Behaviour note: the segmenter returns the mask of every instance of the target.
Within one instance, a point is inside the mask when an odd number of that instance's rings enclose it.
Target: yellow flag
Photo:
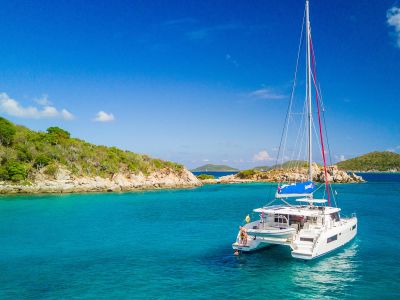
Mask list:
[[[246,223],[249,223],[250,221],[251,220],[249,215],[247,215],[245,219]]]

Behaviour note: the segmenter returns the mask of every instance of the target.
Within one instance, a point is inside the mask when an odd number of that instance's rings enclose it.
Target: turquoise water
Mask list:
[[[239,172],[210,172],[206,171],[208,172],[193,172],[193,174],[197,176],[201,174],[205,174],[215,176],[213,177],[218,178],[222,176],[230,175],[238,173]]]
[[[251,209],[264,204],[269,190],[275,188],[273,184],[211,185],[189,190],[182,190],[116,194],[94,194],[51,196],[0,197],[0,299],[28,298],[33,299],[85,298],[99,299],[126,298],[159,299],[265,299],[269,298],[300,299],[399,299],[400,257],[400,217],[400,182],[396,178],[391,181],[374,181],[364,184],[341,185],[337,186],[344,215],[355,211],[359,218],[359,230],[357,238],[346,247],[330,255],[309,263],[292,259],[289,252],[278,246],[248,255],[234,256],[231,247],[237,232],[237,227]]]

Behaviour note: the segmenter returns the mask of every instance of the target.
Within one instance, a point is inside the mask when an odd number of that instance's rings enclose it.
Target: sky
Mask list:
[[[43,132],[50,126],[59,126],[71,132],[72,136],[98,144],[113,146],[181,163],[190,168],[209,163],[229,165],[243,169],[254,166],[274,164],[291,92],[304,10],[304,2],[291,0],[219,1],[134,1],[0,1],[0,115],[16,123]],[[338,161],[376,150],[400,152],[400,1],[337,0],[325,1],[310,0],[312,34],[325,110],[332,160]],[[293,108],[301,113],[305,87],[304,50],[302,52],[294,101],[301,104]],[[295,136],[288,135],[288,150],[294,149]],[[316,150],[315,159],[321,160]]]

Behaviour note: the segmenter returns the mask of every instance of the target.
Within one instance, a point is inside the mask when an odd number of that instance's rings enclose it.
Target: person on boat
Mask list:
[[[247,238],[248,236],[245,228],[241,226],[240,227],[240,244],[245,245],[247,244]]]

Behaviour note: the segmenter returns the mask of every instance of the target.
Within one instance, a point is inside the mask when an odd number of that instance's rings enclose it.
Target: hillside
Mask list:
[[[240,170],[230,167],[231,166],[221,165],[208,164],[201,166],[191,170],[193,172],[235,172]]]
[[[308,166],[308,162],[307,161],[299,160],[292,160],[284,162],[284,163],[271,166],[260,166],[253,168],[253,169],[261,171],[266,171],[274,169],[281,169],[279,168],[286,169],[297,168],[306,167]]]
[[[181,165],[175,163],[152,158],[146,155],[138,154],[113,147],[98,146],[70,136],[70,133],[58,127],[49,127],[46,132],[36,132],[22,126],[16,125],[0,116],[0,179],[3,183],[2,189],[7,182],[28,186],[53,180],[62,179],[69,184],[71,189],[76,185],[89,185],[94,182],[86,180],[83,184],[81,179],[96,178],[97,190],[107,189],[111,186],[119,185],[113,180],[118,177],[122,185],[135,185],[140,187],[143,182],[150,186],[149,175],[152,183],[163,185],[166,177],[172,186],[174,181],[180,181],[181,177],[185,177],[190,185],[191,179],[196,185],[197,179]],[[81,180],[78,184],[75,179]]]
[[[338,167],[343,170],[360,171],[379,171],[383,172],[388,171],[400,172],[400,154],[392,152],[386,151],[380,152],[376,151],[357,157],[337,163]]]

